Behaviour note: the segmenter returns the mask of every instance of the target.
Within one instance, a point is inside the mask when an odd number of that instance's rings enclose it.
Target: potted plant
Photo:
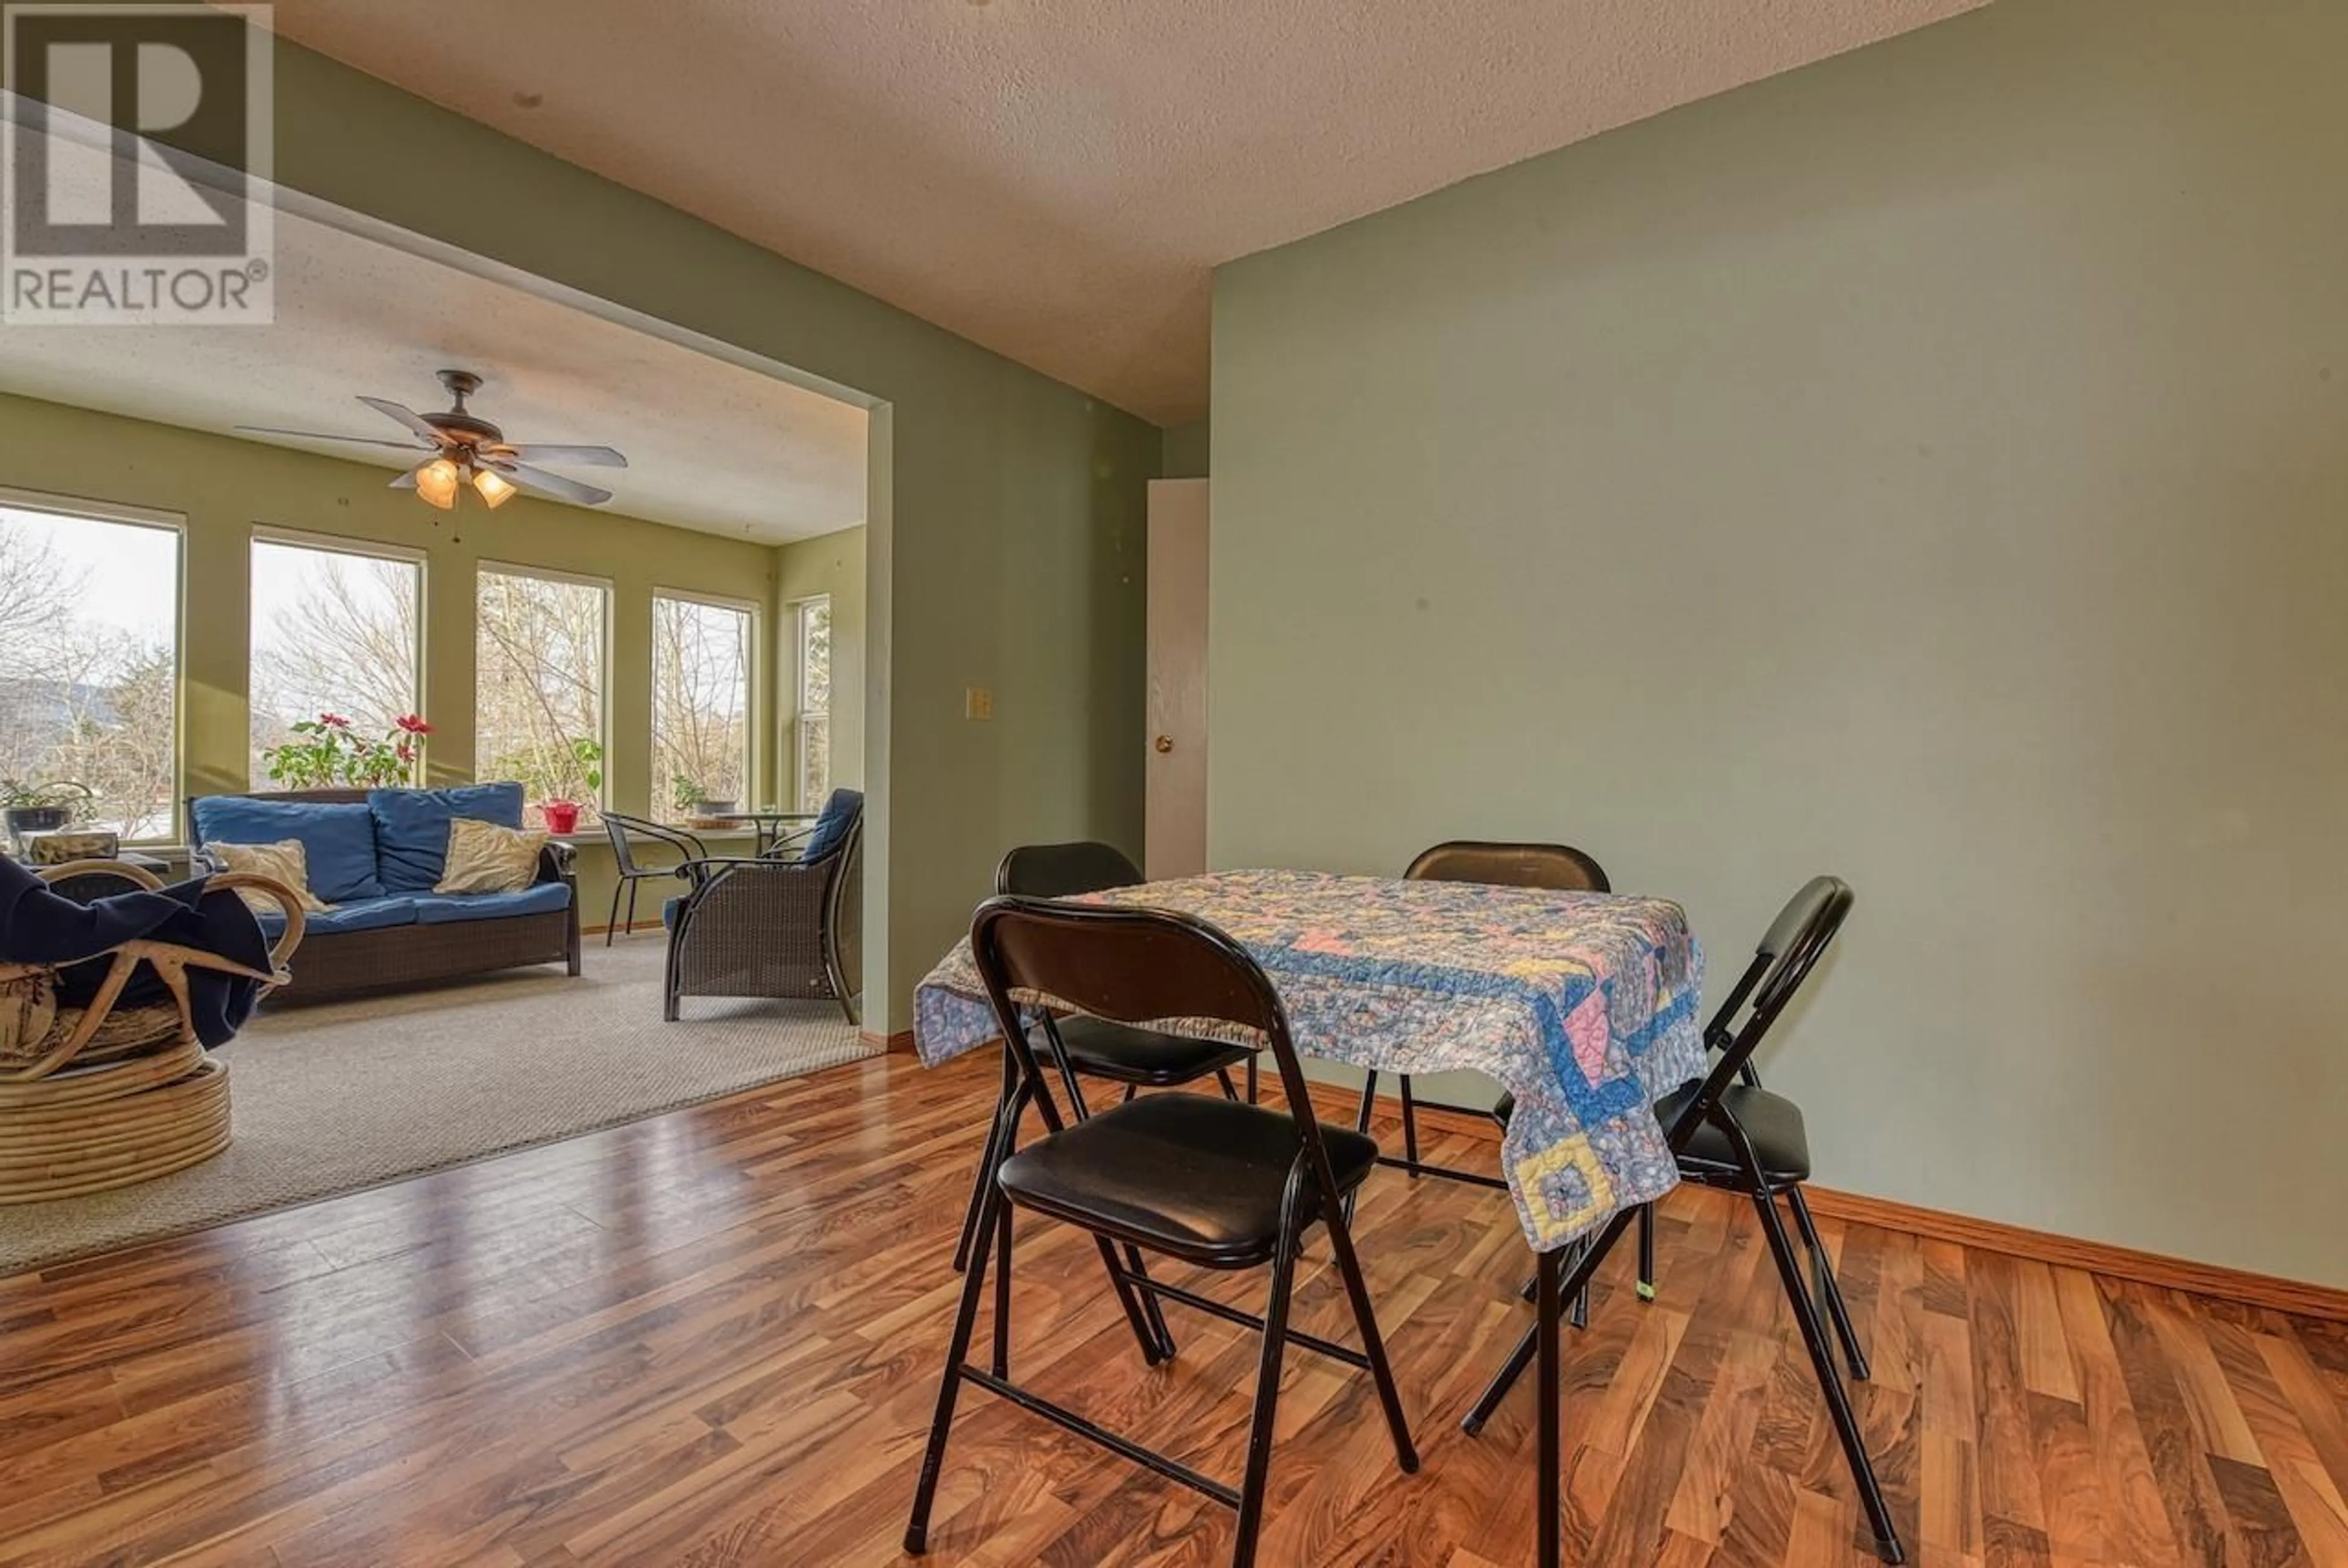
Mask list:
[[[592,739],[574,739],[569,743],[569,752],[576,770],[574,775],[591,797],[599,795],[604,779],[601,764],[604,755],[602,744]],[[541,808],[547,830],[559,835],[576,832],[582,804],[560,795],[543,802]]]
[[[12,778],[0,780],[0,818],[15,844],[21,848],[27,834],[59,831],[69,825],[77,808],[94,797],[94,792],[85,784],[68,780],[29,784]]]
[[[401,714],[380,740],[361,735],[349,718],[329,711],[290,726],[292,739],[262,753],[270,781],[288,790],[420,786],[424,779],[424,748],[432,727],[417,713]]]

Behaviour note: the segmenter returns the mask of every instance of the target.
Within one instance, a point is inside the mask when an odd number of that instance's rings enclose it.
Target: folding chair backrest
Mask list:
[[[1855,901],[1851,889],[1837,876],[1822,876],[1813,878],[1784,907],[1765,936],[1754,958],[1707,1029],[1706,1040],[1720,1053],[1708,1071],[1702,1091],[1686,1107],[1677,1126],[1666,1129],[1675,1151],[1684,1147],[1733,1080],[1746,1071],[1763,1039],[1838,931]]]
[[[1041,1090],[1044,1078],[1012,990],[1032,991],[1097,1018],[1133,1025],[1179,1020],[1220,1022],[1250,1031],[1273,1057],[1303,1148],[1318,1178],[1326,1184],[1334,1180],[1284,1009],[1263,970],[1232,938],[1206,921],[1169,911],[998,896],[980,905],[972,929],[973,955],[1026,1082]]]
[[[1093,840],[1020,846],[1006,854],[998,866],[995,882],[996,893],[1037,898],[1062,898],[1142,883],[1146,879],[1132,861],[1114,846]]]
[[[1406,879],[1460,882],[1562,891],[1612,892],[1611,884],[1602,867],[1587,853],[1563,845],[1462,840],[1441,843],[1421,853],[1405,872]]]

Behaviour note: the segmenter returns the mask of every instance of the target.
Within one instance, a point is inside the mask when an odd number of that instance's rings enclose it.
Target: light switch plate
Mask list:
[[[965,688],[965,718],[973,721],[991,721],[993,714],[993,695],[990,688],[979,686],[973,686]]]

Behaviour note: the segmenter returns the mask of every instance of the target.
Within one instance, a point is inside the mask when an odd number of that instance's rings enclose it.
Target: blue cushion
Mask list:
[[[662,908],[662,923],[664,928],[673,930],[685,900],[685,896],[671,897],[664,901]]]
[[[225,795],[197,798],[192,806],[192,827],[197,843],[266,845],[294,838],[304,844],[310,889],[323,901],[335,904],[380,897],[387,891],[378,876],[375,819],[365,803],[330,804]]]
[[[450,821],[462,816],[518,829],[522,825],[523,789],[520,783],[494,783],[437,790],[386,789],[368,792],[367,809],[373,813],[382,885],[389,891],[428,892],[444,876]]]
[[[329,911],[305,915],[305,936],[377,929],[414,924],[417,918],[417,901],[410,896],[389,896],[359,900],[341,905]],[[285,927],[283,916],[265,911],[258,916],[263,930],[273,941]]]
[[[833,790],[822,809],[799,857],[806,863],[819,860],[839,849],[860,811],[863,802],[860,792],[845,787]]]
[[[511,892],[457,895],[426,894],[414,897],[417,924],[433,925],[559,912],[569,907],[571,888],[563,883],[551,882]]]

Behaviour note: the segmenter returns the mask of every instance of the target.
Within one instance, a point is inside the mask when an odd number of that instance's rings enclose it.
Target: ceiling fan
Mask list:
[[[612,446],[507,443],[499,427],[467,411],[466,399],[483,384],[479,374],[446,368],[436,374],[454,400],[447,412],[420,414],[392,401],[363,395],[357,399],[407,427],[417,440],[403,441],[244,425],[235,427],[242,434],[286,436],[391,448],[431,455],[391,483],[393,488],[414,488],[427,503],[444,510],[455,507],[459,488],[469,483],[492,510],[506,502],[519,487],[589,507],[611,500],[612,492],[536,467],[541,462],[624,469],[628,459]]]

